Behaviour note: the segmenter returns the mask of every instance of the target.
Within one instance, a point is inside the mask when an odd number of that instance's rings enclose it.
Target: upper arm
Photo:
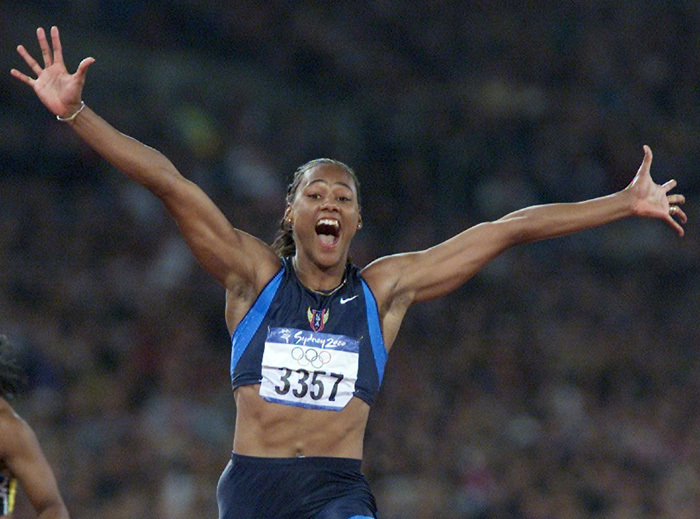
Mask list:
[[[279,260],[270,247],[259,239],[233,227],[222,212],[199,186],[178,174],[157,194],[175,221],[190,249],[202,267],[228,289],[242,285],[259,289],[279,267]]]
[[[516,242],[516,222],[509,220],[500,220],[493,222],[487,222],[476,225],[449,239],[428,249],[408,254],[401,270],[401,275],[396,284],[396,294],[407,294],[412,303],[416,303],[441,297],[455,290],[478,272],[490,261]]]
[[[436,298],[448,294],[460,286],[484,267],[487,263],[516,242],[515,233],[515,225],[509,219],[478,224],[447,240],[426,250],[388,256],[369,265],[367,269],[381,266],[385,280],[383,293],[388,302],[398,297],[405,298],[411,304]]]
[[[63,519],[68,516],[53,473],[42,451],[36,435],[26,422],[16,415],[3,413],[0,423],[0,433],[3,439],[3,458],[7,467],[17,479],[23,491],[34,508],[38,516],[42,518]]]
[[[470,228],[438,245],[422,251],[398,254],[384,257],[373,262],[364,269],[362,274],[370,286],[377,300],[385,342],[390,347],[406,312],[410,306],[416,303],[440,297],[453,291],[473,276],[495,257],[517,241],[517,222],[510,220],[501,220],[494,222],[486,222]]]

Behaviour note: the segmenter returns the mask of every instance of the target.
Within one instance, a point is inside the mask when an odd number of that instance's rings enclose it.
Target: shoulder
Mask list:
[[[8,402],[4,399],[0,397],[0,438],[2,438],[2,442],[0,442],[0,458],[4,459],[18,448],[25,443],[28,432],[28,427],[25,421],[19,416]]]
[[[383,300],[389,298],[395,291],[405,273],[410,267],[414,259],[415,253],[402,253],[382,257],[373,261],[365,267],[361,269],[360,274],[377,298]]]
[[[269,283],[284,267],[284,260],[280,258],[270,250],[262,249],[266,253],[256,258],[252,272],[245,276],[231,274],[224,284],[227,291],[229,300],[239,300],[244,306],[252,303],[265,288]]]
[[[386,318],[396,314],[397,322],[401,321],[406,310],[411,305],[413,300],[410,291],[405,290],[405,278],[411,270],[414,259],[415,253],[402,253],[383,257],[374,261],[361,270],[361,276],[367,284],[375,299],[381,320],[385,327],[387,323]]]
[[[0,428],[13,426],[19,421],[21,420],[13,408],[4,398],[0,398]]]
[[[232,282],[227,286],[226,297],[225,319],[230,333],[232,334],[240,322],[270,283],[285,267],[285,262],[275,255],[274,259],[261,263],[255,283],[246,283],[240,280],[237,282]]]

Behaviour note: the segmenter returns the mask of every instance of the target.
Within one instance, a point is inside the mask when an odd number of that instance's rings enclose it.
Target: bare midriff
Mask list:
[[[234,393],[237,413],[233,449],[234,453],[243,455],[263,457],[279,457],[283,458],[319,456],[362,459],[364,435],[370,408],[368,404],[354,396],[341,411],[316,410],[268,402],[259,395],[259,385],[239,386]]]

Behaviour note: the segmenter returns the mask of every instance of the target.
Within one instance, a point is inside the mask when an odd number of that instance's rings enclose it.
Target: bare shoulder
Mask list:
[[[227,273],[223,277],[222,283],[227,293],[227,305],[241,305],[245,306],[253,301],[280,268],[280,259],[270,246],[258,238],[238,229],[234,229],[236,240],[228,245],[225,259],[226,265],[221,269]],[[245,250],[245,254],[240,253]]]
[[[249,276],[230,276],[226,283],[226,302],[225,319],[230,333],[232,333],[273,277],[278,273],[282,266],[280,258],[268,247],[260,249],[261,253],[257,258],[256,267]]]
[[[0,437],[2,440],[0,443],[0,458],[5,459],[7,455],[23,444],[26,438],[28,426],[24,420],[19,416],[8,402],[4,399],[0,397]]]
[[[418,253],[406,253],[382,257],[376,260],[363,269],[361,274],[371,290],[376,300],[385,346],[389,351],[397,335],[407,309],[413,304],[415,295],[410,288],[410,283],[406,283],[405,276],[412,271],[412,266]]]
[[[375,260],[362,269],[361,275],[368,285],[377,300],[377,304],[380,310],[390,304],[395,293],[403,272],[410,261],[410,254],[397,254],[382,257]]]
[[[0,427],[9,426],[7,427],[14,425],[17,421],[21,420],[13,408],[4,398],[0,398]]]
[[[223,285],[228,290],[243,293],[250,290],[259,291],[279,269],[280,259],[270,246],[259,238],[239,229],[232,228],[231,240],[227,243],[223,261],[227,264],[223,269],[227,273],[223,278]]]

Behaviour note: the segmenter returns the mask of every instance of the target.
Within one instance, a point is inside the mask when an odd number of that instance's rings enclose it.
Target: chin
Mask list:
[[[320,253],[317,257],[317,261],[322,265],[326,267],[331,267],[337,264],[342,263],[344,264],[348,254],[343,254],[339,249],[335,248],[330,249],[326,248],[320,252]]]

